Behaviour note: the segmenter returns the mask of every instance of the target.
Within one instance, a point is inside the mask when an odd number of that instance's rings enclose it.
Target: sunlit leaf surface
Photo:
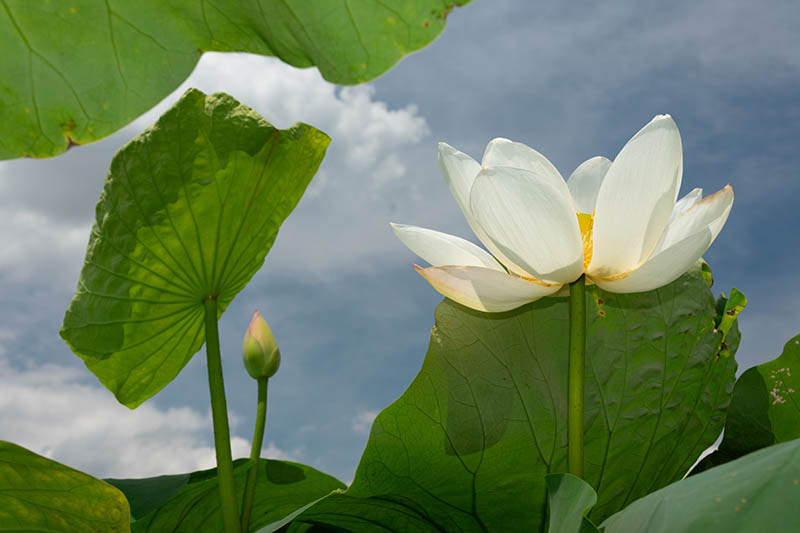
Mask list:
[[[282,222],[296,205],[321,162],[329,140],[325,134],[304,123],[279,131],[250,109],[225,94],[207,95],[192,89],[154,125],[121,149],[113,159],[97,208],[96,218],[75,296],[66,313],[60,335],[120,402],[133,408],[158,392],[177,375],[204,343],[204,298],[218,298],[220,314],[261,266]]]
[[[293,525],[296,531],[308,524],[323,524],[359,531],[374,531],[377,525],[407,531],[538,531],[546,526],[546,474],[566,472],[567,376],[568,309],[566,299],[546,298],[514,311],[490,315],[473,311],[447,300],[438,307],[430,344],[422,369],[405,393],[377,417],[351,487],[342,495],[330,495],[300,514]],[[594,287],[587,288],[586,445],[586,479],[599,495],[590,517],[596,523],[644,495],[681,478],[703,450],[719,436],[733,383],[736,364],[732,357],[720,357],[722,333],[715,329],[715,300],[698,266],[671,284],[653,292],[627,295],[606,293]],[[735,353],[739,331],[733,326],[726,339],[729,350]]]
[[[644,531],[651,533],[695,532],[711,533],[748,532],[779,532],[800,531],[800,514],[795,503],[800,501],[800,439],[763,449],[666,487],[635,502],[627,508],[609,518],[601,526],[608,533],[638,533]]]
[[[130,515],[128,503],[124,495],[114,487],[96,478],[36,454],[12,443],[0,441],[0,532],[40,531],[45,532],[109,532],[122,533],[130,531]]]
[[[24,156],[43,157],[58,155],[73,144],[86,144],[111,134],[163,99],[189,75],[204,51],[240,51],[279,57],[284,62],[299,67],[317,66],[325,78],[335,83],[352,84],[374,79],[407,54],[428,44],[441,32],[451,9],[470,0],[250,0],[185,1],[181,0],[86,0],[52,1],[0,0],[0,160]]]

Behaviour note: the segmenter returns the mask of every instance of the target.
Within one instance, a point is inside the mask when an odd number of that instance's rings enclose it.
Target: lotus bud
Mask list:
[[[248,373],[255,379],[272,377],[277,371],[280,363],[280,353],[272,332],[260,313],[256,310],[245,334],[242,347],[243,362]]]

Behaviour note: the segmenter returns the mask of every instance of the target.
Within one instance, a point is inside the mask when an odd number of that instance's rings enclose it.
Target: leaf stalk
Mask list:
[[[585,275],[570,284],[569,309],[569,360],[568,383],[568,472],[582,479],[584,475],[584,393],[586,317],[585,288]]]
[[[234,488],[233,466],[230,442],[230,435],[222,369],[219,341],[217,306],[217,297],[209,297],[204,300],[207,365],[217,466],[217,471],[224,528],[225,533],[240,533],[240,524]]]

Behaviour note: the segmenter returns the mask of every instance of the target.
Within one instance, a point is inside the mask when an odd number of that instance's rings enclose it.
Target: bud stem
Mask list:
[[[249,529],[251,514],[254,501],[255,488],[260,462],[260,457],[265,429],[267,402],[268,378],[262,377],[257,380],[258,384],[257,409],[256,421],[252,443],[250,458],[254,463],[250,468],[246,483],[241,517],[242,533],[247,533]]]
[[[581,275],[579,279],[570,284],[569,309],[569,344],[568,399],[568,472],[582,479],[584,475],[584,384],[585,362],[585,332],[586,326],[585,307],[585,276]]]
[[[205,310],[205,325],[207,364],[217,465],[217,472],[220,494],[220,499],[225,533],[240,533],[240,528],[234,486],[232,455],[230,444],[230,436],[225,395],[219,343],[217,304],[216,298],[209,297],[204,300]]]

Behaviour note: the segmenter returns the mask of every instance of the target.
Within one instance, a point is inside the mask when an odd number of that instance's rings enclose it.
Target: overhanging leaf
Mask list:
[[[692,472],[700,472],[717,465],[727,462],[764,447],[800,438],[800,334],[786,342],[782,353],[778,358],[749,369],[742,374],[736,382],[726,420],[723,440],[717,450],[703,459]]]
[[[286,63],[299,67],[317,66],[324,77],[335,83],[351,84],[367,81],[383,73],[407,54],[428,44],[443,30],[446,17],[454,5],[463,5],[470,0],[314,0],[225,0],[193,2],[178,0],[73,0],[69,2],[31,2],[27,0],[4,0],[0,8],[0,33],[3,37],[3,52],[0,56],[0,160],[24,156],[43,157],[58,155],[72,145],[90,143],[111,134],[163,99],[189,75],[204,51],[239,51],[278,57]]]
[[[280,226],[297,203],[320,164],[329,140],[324,133],[302,123],[285,130],[277,130],[252,110],[225,94],[206,95],[191,89],[156,124],[122,148],[114,158],[101,195],[77,291],[65,315],[61,336],[119,401],[132,409],[158,392],[174,378],[203,344],[205,298],[218,298],[219,315],[262,265]]]
[[[142,491],[129,491],[125,488],[141,486],[142,482],[149,484],[157,491],[164,490],[170,493],[165,502],[137,519],[132,528],[135,533],[159,533],[165,531],[176,533],[216,533],[223,530],[216,468],[187,474],[188,480],[177,492],[162,483],[153,484],[148,480],[126,480],[120,487],[130,499],[132,507],[139,506],[140,501],[154,497]],[[260,459],[251,524],[251,532],[281,519],[304,505],[345,486],[340,481],[309,466],[291,462]],[[241,502],[248,471],[252,462],[246,459],[240,459],[234,462],[234,477],[237,500]]]
[[[420,373],[401,397],[377,416],[352,485],[343,495],[330,495],[299,515],[290,531],[300,531],[311,523],[362,531],[402,518],[410,531],[540,531],[546,526],[546,474],[566,471],[567,372],[568,312],[566,299],[548,298],[504,314],[482,314],[446,300],[438,307],[430,345]],[[590,517],[596,523],[640,497],[681,478],[703,450],[718,437],[734,380],[735,360],[719,356],[723,334],[715,328],[715,301],[699,265],[667,287],[647,293],[618,295],[587,287],[587,342],[585,444],[586,479],[599,495]],[[732,353],[738,345],[738,332],[734,324],[726,339]]]
[[[23,531],[62,532],[83,531],[123,533],[130,531],[130,514],[128,504],[123,494],[112,486],[91,476],[41,456],[12,443],[0,441],[0,532]]]
[[[671,533],[679,531],[713,533],[727,533],[732,531],[777,532],[800,531],[800,514],[795,503],[800,500],[800,439],[760,450],[744,457],[673,484],[636,501],[601,524],[601,529],[608,533]]]

